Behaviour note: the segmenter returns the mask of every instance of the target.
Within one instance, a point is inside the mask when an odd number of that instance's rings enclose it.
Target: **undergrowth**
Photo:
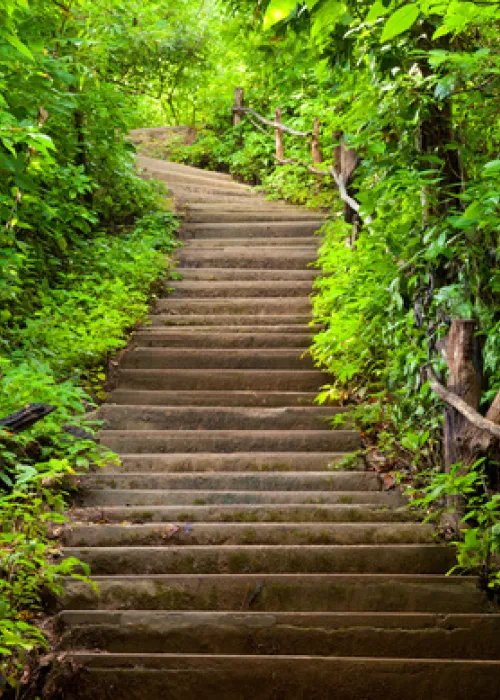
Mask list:
[[[81,578],[92,586],[88,566],[73,558],[62,559],[57,537],[65,521],[64,511],[77,480],[91,465],[101,466],[117,458],[91,439],[98,424],[85,416],[104,397],[105,365],[110,356],[126,344],[126,332],[146,315],[151,287],[166,271],[166,256],[175,246],[176,218],[169,212],[159,210],[143,215],[133,227],[113,236],[102,232],[87,243],[73,249],[71,269],[59,286],[41,291],[37,312],[5,331],[0,364],[0,416],[4,417],[30,403],[44,403],[57,409],[27,431],[14,435],[0,428],[0,674],[9,686],[18,687],[28,655],[48,647],[42,625],[44,604],[48,598],[61,594],[64,575]],[[76,427],[84,430],[84,439],[74,437],[70,430]]]

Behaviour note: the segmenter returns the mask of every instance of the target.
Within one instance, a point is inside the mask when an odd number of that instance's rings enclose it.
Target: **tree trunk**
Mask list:
[[[475,320],[454,320],[451,326],[447,344],[446,357],[449,370],[447,386],[448,390],[460,397],[470,406],[477,411],[479,407],[481,395],[482,372],[481,365],[481,348],[476,336],[477,324]],[[450,405],[445,408],[445,430],[444,434],[445,460],[445,468],[448,473],[452,465],[461,463],[465,466],[469,466],[475,461],[473,455],[474,450],[471,449],[470,438],[471,427],[466,418]]]

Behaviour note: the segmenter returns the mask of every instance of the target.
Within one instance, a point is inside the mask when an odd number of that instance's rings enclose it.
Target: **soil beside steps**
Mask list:
[[[431,527],[415,522],[397,491],[385,492],[376,474],[358,469],[342,472],[337,465],[359,446],[359,434],[348,426],[332,431],[328,421],[343,408],[314,406],[314,398],[328,377],[314,367],[307,352],[311,337],[309,295],[317,272],[311,267],[320,240],[314,234],[324,215],[281,203],[272,203],[224,175],[143,157],[138,160],[148,176],[164,180],[185,215],[179,259],[183,280],[167,283],[175,292],[156,303],[147,322],[135,332],[117,374],[117,386],[102,409],[102,442],[120,453],[122,464],[88,476],[65,537],[66,553],[89,562],[100,593],[77,581],[68,581],[58,620],[61,661],[47,678],[44,699],[99,700],[286,700],[463,700],[500,698],[500,616],[478,589],[474,578],[445,576],[453,561],[453,550],[435,542]]]

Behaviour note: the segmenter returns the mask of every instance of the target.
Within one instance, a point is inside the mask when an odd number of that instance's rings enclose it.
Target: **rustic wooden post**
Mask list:
[[[342,139],[343,135],[342,131],[335,131],[333,134],[333,141],[338,143],[334,147],[334,167],[337,173],[340,175],[342,174]]]
[[[319,135],[320,123],[318,118],[315,118],[313,124],[313,130],[312,134],[311,145],[312,159],[314,164],[318,164],[322,162],[322,155],[319,144]]]
[[[284,153],[283,132],[278,126],[275,130],[276,152],[276,157],[279,161],[284,159]],[[282,124],[282,110],[278,107],[275,112],[275,122],[278,124]]]
[[[244,89],[238,86],[235,90],[235,95],[233,113],[233,122],[234,126],[238,125],[242,119],[242,115],[239,110],[244,106]]]
[[[480,403],[481,391],[480,351],[476,337],[477,323],[473,320],[455,319],[452,323],[446,343],[446,359],[449,371],[446,389],[462,399],[477,412]],[[468,437],[470,426],[468,419],[453,407],[448,404],[445,408],[444,441],[445,472],[449,473],[453,465],[461,463],[464,471],[472,462]],[[447,496],[447,506],[452,512],[443,518],[442,525],[458,530],[464,507],[462,499],[457,496]]]
[[[476,334],[477,326],[476,321],[459,319],[452,322],[447,341],[446,354],[446,359],[449,371],[447,386],[448,390],[462,399],[477,412],[479,407],[481,395],[481,351]],[[447,405],[445,412],[444,444],[445,450],[445,468],[448,473],[452,465],[461,463],[465,466],[470,465],[473,457],[468,436],[470,429],[469,421],[453,407]]]
[[[344,183],[348,194],[352,197],[356,196],[357,190],[351,186],[353,175],[359,163],[359,158],[355,150],[346,148],[342,131],[338,130],[333,133],[333,140],[338,143],[334,147],[334,168]],[[361,226],[361,220],[359,214],[346,202],[344,202],[344,220],[352,225],[352,231],[347,242],[348,247],[353,247],[358,237]]]
[[[477,321],[460,319],[452,321],[449,336],[437,344],[447,361],[449,371],[447,387],[442,386],[431,370],[427,371],[432,390],[446,403],[444,434],[445,470],[449,473],[453,465],[460,464],[462,474],[481,458],[497,454],[500,440],[500,389],[484,417],[479,412],[482,378],[482,344],[477,335]],[[451,513],[446,516],[442,524],[456,530],[459,528],[463,507],[462,499],[458,497],[447,497],[447,503]],[[486,476],[488,467],[486,463]]]

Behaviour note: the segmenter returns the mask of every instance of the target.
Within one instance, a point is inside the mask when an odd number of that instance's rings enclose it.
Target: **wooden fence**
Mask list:
[[[428,366],[422,369],[432,389],[446,405],[444,437],[445,455],[445,469],[449,470],[453,464],[461,463],[465,468],[497,447],[500,440],[500,390],[485,416],[478,413],[481,394],[481,377],[477,369],[479,365],[477,339],[477,325],[475,321],[457,319],[452,322],[449,335],[446,340],[444,352],[448,367],[447,387],[443,386]],[[346,147],[342,131],[332,133],[333,165],[322,169],[323,158],[320,146],[320,119],[314,118],[311,131],[298,131],[283,124],[281,107],[276,108],[274,120],[269,120],[250,108],[244,106],[244,93],[242,88],[236,88],[233,110],[234,125],[238,125],[245,116],[258,129],[266,133],[265,126],[273,128],[275,133],[276,161],[280,164],[296,164],[321,177],[330,175],[336,184],[343,203],[345,220],[354,225],[350,243],[354,245],[361,222],[360,205],[353,195],[354,191],[351,186],[353,175],[361,159],[354,149]],[[296,137],[309,139],[312,164],[285,158],[284,133]],[[371,224],[371,218],[364,215],[362,223]]]
[[[337,131],[332,134],[333,160],[333,165],[322,169],[318,167],[324,161],[320,146],[320,118],[314,118],[311,131],[298,131],[283,124],[282,117],[282,110],[279,106],[275,110],[275,119],[271,120],[264,117],[254,110],[244,106],[244,93],[243,88],[236,88],[233,110],[233,125],[238,125],[245,116],[259,131],[268,132],[261,125],[273,128],[275,133],[275,156],[277,163],[284,165],[289,164],[297,165],[320,177],[331,176],[337,186],[340,197],[344,203],[344,215],[347,222],[352,223],[357,230],[361,224],[360,205],[353,196],[354,191],[351,186],[354,173],[360,161],[359,157],[355,150],[346,146],[342,131]],[[284,133],[297,137],[308,139],[310,143],[310,147],[312,164],[285,158]],[[364,222],[370,224],[371,218],[365,215]]]

